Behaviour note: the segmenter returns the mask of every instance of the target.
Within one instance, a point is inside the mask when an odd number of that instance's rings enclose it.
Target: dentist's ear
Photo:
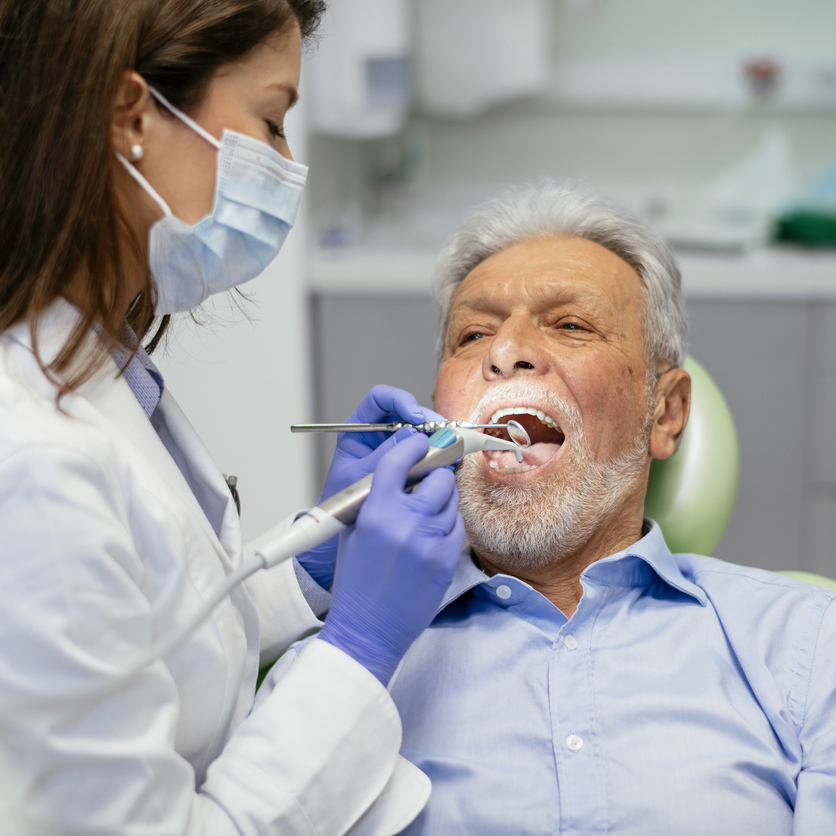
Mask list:
[[[648,452],[653,459],[668,459],[678,447],[689,416],[691,397],[691,378],[685,370],[680,368],[672,368],[664,372],[659,376],[655,389],[655,402]]]
[[[110,129],[111,143],[114,151],[122,154],[125,158],[134,162],[140,159],[144,154],[144,146],[147,139],[153,105],[153,101],[148,84],[140,74],[134,71],[124,71],[116,93]]]

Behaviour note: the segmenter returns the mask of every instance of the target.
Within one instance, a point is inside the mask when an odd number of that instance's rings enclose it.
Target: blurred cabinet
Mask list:
[[[348,418],[364,394],[375,384],[385,383],[411,391],[422,405],[431,406],[436,372],[435,347],[435,317],[430,300],[426,295],[400,295],[341,293],[316,294],[311,297],[311,318],[314,346],[314,420],[323,422],[342,421]],[[319,485],[323,483],[336,439],[329,433],[316,436]]]
[[[807,439],[805,463],[808,476],[805,487],[803,546],[808,569],[836,577],[836,303],[812,307],[809,315],[810,331],[808,362],[808,408],[805,412],[806,419],[805,434]]]
[[[803,552],[803,510],[808,478],[805,465],[807,443],[806,418],[809,411],[807,357],[810,334],[808,303],[797,301],[738,301],[702,299],[688,302],[690,325],[689,351],[708,369],[727,398],[738,429],[741,451],[741,483],[733,519],[714,555],[728,561],[770,568],[812,569]],[[830,571],[836,576],[836,557]]]
[[[691,325],[690,351],[709,369],[728,399],[739,429],[742,459],[740,492],[732,521],[714,555],[726,560],[770,569],[787,568],[820,572],[836,578],[836,301],[730,299],[702,297],[688,301]],[[378,381],[410,389],[423,404],[430,405],[436,370],[434,353],[435,317],[427,295],[366,294],[324,292],[311,297],[316,376],[315,387],[316,420],[342,420],[348,416],[364,392]],[[334,439],[320,439],[320,483],[329,460]]]

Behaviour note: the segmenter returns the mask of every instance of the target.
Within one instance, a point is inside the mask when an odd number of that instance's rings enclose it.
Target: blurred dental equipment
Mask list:
[[[309,117],[312,130],[325,134],[363,139],[391,136],[402,130],[407,118],[411,95],[410,66],[412,11],[410,0],[341,0],[329,6],[328,37],[322,39],[309,61]]]
[[[415,39],[414,84],[420,108],[426,113],[437,116],[459,118],[478,115],[499,103],[544,92],[549,82],[549,0],[516,0],[512,3],[502,0],[420,0],[415,6]]]
[[[271,568],[295,555],[311,549],[329,539],[354,523],[360,510],[370,491],[374,474],[370,474],[307,511],[302,513],[290,527],[268,533],[259,545],[253,557],[243,562],[207,599],[204,605],[187,623],[150,649],[147,655],[123,672],[121,676],[130,676],[140,671],[157,659],[173,651],[212,611],[233,589],[258,570]],[[511,450],[519,462],[523,461],[520,446],[513,441],[502,440],[470,428],[449,426],[440,428],[430,436],[430,449],[424,457],[410,469],[406,485],[407,489],[419,483],[434,469],[454,464],[465,455],[486,450]],[[95,689],[104,691],[116,685],[117,680]],[[350,426],[356,427],[381,426],[355,424]]]
[[[518,421],[510,420],[504,424],[495,423],[483,424],[478,424],[463,420],[441,420],[424,422],[420,424],[410,424],[406,422],[394,422],[373,424],[353,423],[335,423],[303,424],[291,425],[291,432],[297,433],[318,432],[393,432],[408,426],[425,433],[434,433],[441,429],[449,428],[456,429],[462,428],[471,430],[486,429],[494,431],[505,431],[511,440],[517,447],[525,449],[531,446],[530,438],[524,427]],[[512,449],[505,446],[501,447],[485,447],[481,449]]]

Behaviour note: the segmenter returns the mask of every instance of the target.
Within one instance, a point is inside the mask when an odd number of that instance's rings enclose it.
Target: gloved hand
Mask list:
[[[386,432],[370,433],[340,433],[320,501],[324,500],[372,472],[380,458],[408,435],[403,428],[396,434]],[[399,420],[414,423],[442,419],[440,415],[419,405],[414,397],[406,391],[386,385],[378,385],[371,389],[347,422],[352,423],[386,423]],[[317,583],[325,589],[330,589],[333,583],[338,538],[334,537],[311,550],[296,556],[298,561]]]
[[[464,525],[458,510],[458,496],[453,473],[444,467],[434,470],[411,494],[404,491],[408,470],[426,454],[429,446],[427,436],[408,430],[412,435],[382,457],[375,471],[371,492],[359,512],[356,524],[341,534],[331,608],[318,638],[337,646],[369,670],[385,687],[407,649],[434,617],[453,576],[464,540]]]

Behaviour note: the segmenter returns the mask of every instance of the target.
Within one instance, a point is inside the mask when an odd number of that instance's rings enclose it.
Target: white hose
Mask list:
[[[55,694],[38,696],[28,695],[13,707],[15,711],[23,713],[44,702],[60,701],[64,703],[72,699],[83,699],[85,703],[78,708],[86,711],[90,704],[87,700],[94,698],[101,698],[123,686],[126,679],[136,675],[158,659],[172,653],[202,623],[208,618],[216,606],[242,582],[259,570],[270,568],[325,541],[345,527],[340,522],[317,507],[307,512],[289,527],[281,531],[261,544],[253,557],[244,562],[228,575],[220,586],[214,590],[190,619],[150,648],[147,653],[124,669],[108,674],[106,681],[67,690]]]

